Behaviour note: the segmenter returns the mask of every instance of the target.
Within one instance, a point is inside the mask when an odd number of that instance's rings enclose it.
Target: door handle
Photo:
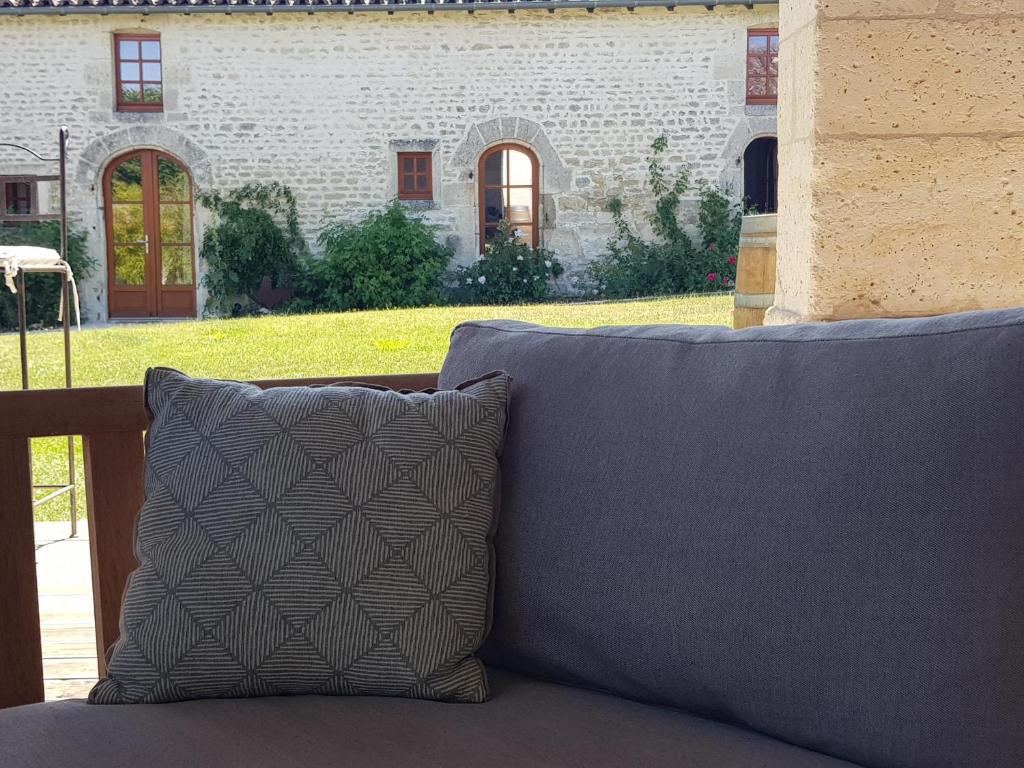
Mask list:
[[[149,239],[148,234],[141,240],[135,241],[131,244],[144,245],[146,249],[147,255],[149,252]]]

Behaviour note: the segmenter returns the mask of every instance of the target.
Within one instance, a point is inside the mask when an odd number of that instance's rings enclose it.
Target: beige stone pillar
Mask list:
[[[915,316],[978,308],[1024,305],[1024,0],[781,0],[778,256],[775,302],[765,321],[770,323],[886,316]]]

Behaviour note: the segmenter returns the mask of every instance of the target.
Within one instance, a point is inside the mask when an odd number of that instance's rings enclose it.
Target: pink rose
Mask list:
[[[710,282],[715,282],[717,279],[717,273],[712,272],[707,275],[707,280]]]
[[[735,265],[737,262],[737,258],[734,256],[727,258],[727,263],[730,265]]]

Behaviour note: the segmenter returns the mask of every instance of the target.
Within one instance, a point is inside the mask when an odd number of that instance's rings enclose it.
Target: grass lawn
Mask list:
[[[438,371],[444,358],[453,326],[469,319],[508,318],[554,326],[585,327],[608,325],[672,323],[729,325],[732,296],[712,295],[624,302],[555,304],[494,307],[450,307],[166,323],[136,324],[72,331],[74,386],[140,384],[148,366],[168,366],[196,376],[242,379]],[[60,332],[32,332],[29,339],[30,378],[33,388],[61,386],[63,381]],[[61,481],[64,439],[35,440],[33,448],[37,483]],[[20,387],[17,334],[0,335],[0,390]],[[37,509],[37,520],[69,519],[68,500],[59,499]],[[79,499],[79,515],[84,514],[85,502]]]

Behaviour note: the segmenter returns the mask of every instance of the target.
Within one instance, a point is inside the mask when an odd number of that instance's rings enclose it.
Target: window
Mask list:
[[[432,157],[430,152],[398,152],[397,156],[398,160],[398,199],[403,200],[432,200]]]
[[[3,183],[2,192],[2,213],[4,217],[27,216],[36,213],[36,197],[33,182],[26,180],[10,180]]]
[[[779,38],[777,29],[748,29],[746,67],[747,77],[746,100],[748,104],[776,104],[778,91],[778,62]]]
[[[481,249],[483,253],[487,241],[495,235],[501,222],[506,221],[519,233],[518,240],[533,247],[539,246],[537,227],[539,204],[539,194],[537,184],[537,157],[527,148],[512,144],[503,144],[488,149],[480,159],[479,176]]]
[[[119,34],[114,36],[116,80],[116,99],[118,111],[163,111],[163,101],[161,53],[161,43],[158,35],[135,35]]]

